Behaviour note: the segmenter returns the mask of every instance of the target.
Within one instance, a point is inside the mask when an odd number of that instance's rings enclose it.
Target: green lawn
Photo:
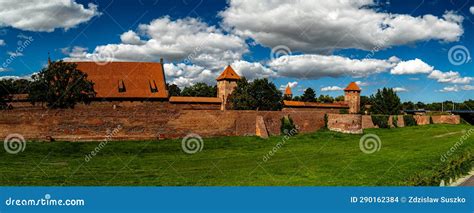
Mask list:
[[[378,135],[382,142],[381,150],[372,154],[365,154],[359,148],[359,140],[362,135],[351,135],[324,131],[308,134],[301,134],[290,138],[279,148],[274,148],[284,138],[276,136],[266,140],[255,137],[231,137],[205,138],[203,151],[193,154],[185,154],[181,148],[181,140],[126,142],[108,142],[90,162],[85,162],[85,155],[91,152],[100,143],[96,142],[77,143],[59,142],[44,143],[36,142],[28,142],[24,151],[17,154],[0,153],[0,185],[7,185],[168,185],[175,186],[202,185],[207,186],[234,185],[238,186],[259,185],[296,186],[345,185],[409,185],[408,179],[416,175],[433,175],[440,169],[446,167],[446,163],[441,162],[440,155],[445,152],[464,135],[463,131],[474,127],[467,125],[428,125],[421,126],[391,129],[369,129],[364,132]],[[470,137],[455,153],[459,154],[469,152],[474,146],[474,137]],[[266,161],[262,160],[272,149],[278,151]]]

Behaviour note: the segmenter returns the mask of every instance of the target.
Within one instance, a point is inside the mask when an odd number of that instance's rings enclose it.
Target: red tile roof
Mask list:
[[[290,101],[284,100],[283,102],[284,106],[291,107],[311,108],[347,108],[349,107],[348,104],[339,102],[335,103],[322,103],[308,102],[294,101]]]
[[[285,90],[285,93],[283,94],[288,95],[292,95],[292,93],[291,89],[289,85],[288,84]]]
[[[218,81],[225,80],[239,80],[240,78],[240,76],[234,71],[230,65],[229,64],[226,68],[220,75],[216,80]]]
[[[145,99],[162,98],[168,98],[168,93],[165,80],[164,71],[161,63],[141,62],[112,62],[102,65],[100,65],[94,62],[75,62],[78,66],[77,68],[83,72],[88,74],[88,79],[94,82],[94,89],[97,93],[96,98],[134,98]]]
[[[174,103],[208,103],[221,104],[222,102],[223,101],[219,98],[215,97],[195,97],[177,96],[172,96],[169,98],[169,102]]]
[[[352,82],[343,90],[346,91],[361,91],[360,87],[354,82]]]

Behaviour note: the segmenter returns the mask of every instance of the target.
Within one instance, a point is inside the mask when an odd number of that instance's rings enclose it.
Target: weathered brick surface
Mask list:
[[[328,114],[328,129],[334,131],[345,133],[356,134],[361,134],[362,132],[362,117],[361,115],[353,114]]]

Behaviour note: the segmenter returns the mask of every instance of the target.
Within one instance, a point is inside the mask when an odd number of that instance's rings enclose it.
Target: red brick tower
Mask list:
[[[361,90],[359,86],[354,82],[352,82],[344,89],[345,97],[344,95],[344,100],[349,106],[349,113],[355,114],[353,113],[359,113],[360,109],[360,96]]]
[[[222,99],[221,111],[226,109],[227,101],[228,96],[233,92],[237,85],[237,81],[240,80],[240,76],[234,71],[230,65],[229,64],[226,68],[217,79],[217,83],[218,97]]]

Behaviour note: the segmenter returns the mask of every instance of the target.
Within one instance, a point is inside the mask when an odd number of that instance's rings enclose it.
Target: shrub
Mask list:
[[[281,118],[281,128],[280,128],[282,136],[283,135],[293,135],[297,134],[297,128],[290,116],[285,116]]]
[[[387,115],[373,115],[371,116],[373,124],[378,126],[380,128],[390,128],[390,126],[388,122],[389,118],[389,116]]]
[[[326,113],[324,116],[324,129],[328,129],[328,116]]]
[[[396,129],[398,126],[398,116],[396,115],[395,114],[392,118],[392,124]]]
[[[431,115],[430,117],[430,121],[429,119],[430,124],[434,124],[432,117]]]
[[[348,109],[343,108],[345,109],[340,109],[339,112],[341,114],[348,114],[348,112],[349,114]]]
[[[414,115],[404,115],[403,117],[405,126],[415,126],[417,125],[416,121],[413,116]]]

